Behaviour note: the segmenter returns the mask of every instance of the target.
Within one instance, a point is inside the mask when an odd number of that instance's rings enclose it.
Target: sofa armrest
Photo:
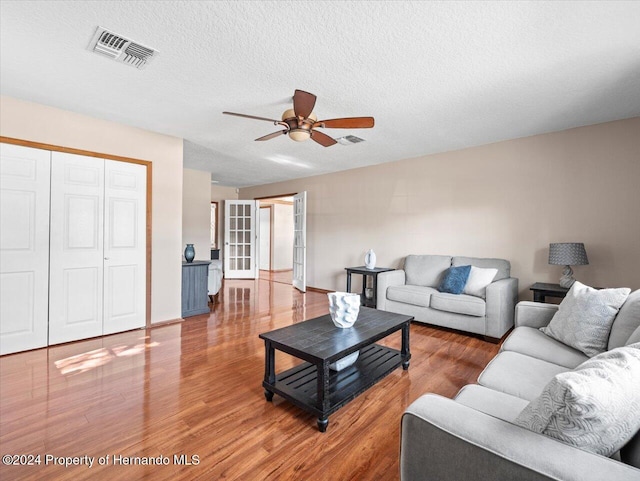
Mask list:
[[[485,335],[494,338],[499,339],[510,329],[514,326],[514,311],[518,296],[518,279],[510,277],[493,282],[486,287],[486,322]]]
[[[404,285],[406,280],[405,271],[401,269],[398,270],[382,272],[377,275],[377,291],[376,295],[377,304],[376,309],[385,310],[387,300],[386,293],[388,287],[398,285]]]
[[[460,481],[469,480],[480,481],[511,480],[528,481],[537,480],[592,481],[608,479],[620,481],[639,480],[640,470],[618,461],[584,451],[494,417],[435,394],[426,394],[410,405],[402,417],[400,461],[401,481],[433,480],[446,481]]]
[[[537,302],[525,301],[521,301],[516,305],[515,312],[515,326],[519,327],[523,326],[537,328],[547,326],[557,311],[559,306],[555,304],[549,304]]]

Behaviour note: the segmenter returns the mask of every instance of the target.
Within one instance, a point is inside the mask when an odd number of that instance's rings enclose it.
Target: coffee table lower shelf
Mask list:
[[[301,408],[319,417],[318,425],[321,431],[325,431],[328,416],[365,391],[401,365],[407,370],[409,363],[409,359],[403,359],[400,351],[376,344],[371,344],[361,349],[358,359],[353,365],[338,372],[330,371],[328,387],[325,394],[328,406],[323,410],[318,399],[318,370],[321,366],[306,362],[276,375],[276,379],[274,385],[264,381],[265,394],[268,400],[276,393]]]

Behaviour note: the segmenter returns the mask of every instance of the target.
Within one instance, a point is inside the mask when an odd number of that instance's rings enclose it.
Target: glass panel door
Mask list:
[[[256,278],[257,255],[256,248],[257,224],[256,220],[257,214],[257,201],[225,200],[225,229],[224,278]]]
[[[302,292],[306,292],[306,191],[294,195],[294,233],[293,256],[293,286]]]

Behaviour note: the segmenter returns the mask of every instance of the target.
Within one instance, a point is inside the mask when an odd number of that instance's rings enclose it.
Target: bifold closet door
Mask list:
[[[146,318],[146,166],[71,154],[54,152],[52,156],[50,286],[49,345],[144,327]]]
[[[46,346],[48,321],[49,217],[50,152],[31,148],[1,143],[0,148],[0,354],[7,354]]]
[[[104,238],[104,306],[103,334],[108,334],[146,326],[146,167],[138,164],[105,160],[105,215]]]
[[[104,160],[96,158],[53,151],[51,165],[51,201],[49,345],[103,335],[103,264]]]

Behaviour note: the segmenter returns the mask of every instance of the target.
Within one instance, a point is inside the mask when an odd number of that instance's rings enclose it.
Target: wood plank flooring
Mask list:
[[[14,466],[0,465],[0,480],[193,480],[399,480],[398,466],[400,418],[405,408],[423,393],[433,392],[452,397],[460,387],[474,380],[500,346],[469,336],[413,323],[411,327],[411,365],[408,371],[397,370],[331,416],[327,433],[317,431],[316,418],[275,395],[273,404],[265,401],[261,384],[264,373],[264,347],[257,334],[328,313],[327,295],[316,292],[299,293],[289,285],[266,281],[225,281],[220,304],[215,304],[210,315],[195,316],[179,323],[0,357],[0,455],[40,455],[40,465]],[[63,466],[44,456],[69,457],[78,462],[94,458],[93,465]],[[280,371],[296,365],[299,361],[277,351],[275,368]],[[137,457],[167,465],[122,464]],[[399,332],[382,343],[399,349]],[[173,456],[183,456],[179,464]]]
[[[276,271],[260,270],[259,273],[260,279],[265,280],[276,282],[283,283],[291,285],[292,283],[293,271],[291,270]]]

